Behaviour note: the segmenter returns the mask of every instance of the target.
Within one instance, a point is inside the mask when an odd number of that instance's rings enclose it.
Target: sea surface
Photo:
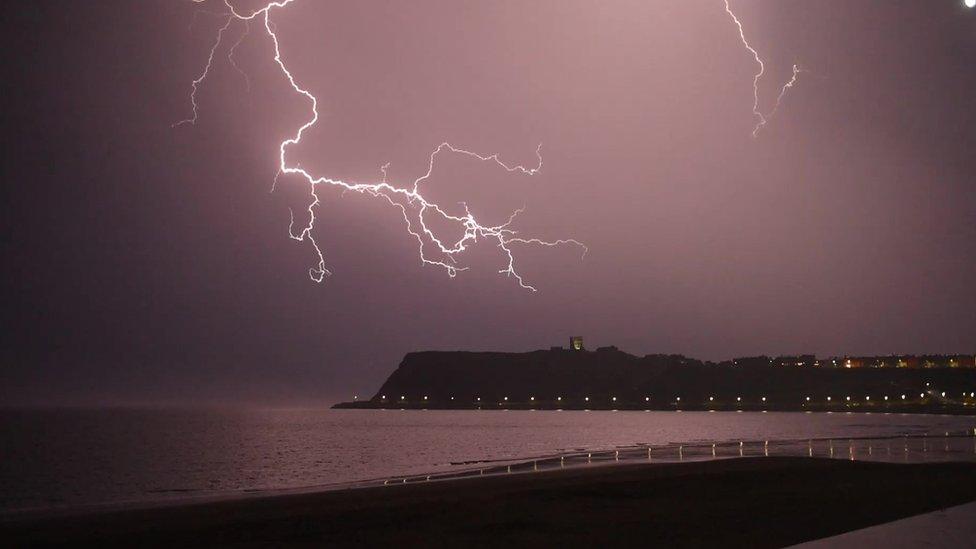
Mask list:
[[[315,409],[57,409],[53,410],[0,410],[0,514],[133,503],[147,504],[194,498],[221,497],[295,489],[306,489],[395,476],[448,472],[488,463],[530,459],[582,450],[604,450],[635,445],[750,440],[938,435],[948,431],[971,431],[976,425],[975,417],[892,414],[719,412],[339,410]]]

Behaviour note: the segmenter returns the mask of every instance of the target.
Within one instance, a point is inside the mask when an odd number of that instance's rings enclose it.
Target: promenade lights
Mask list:
[[[649,397],[645,397],[645,401],[647,402],[649,401]]]
[[[829,395],[827,398],[828,403],[830,400],[831,402],[831,398]]]
[[[761,402],[766,402],[766,400],[767,400],[765,396],[763,396],[761,400],[763,401]]]
[[[906,399],[906,395],[904,394],[902,394],[901,397],[902,400],[905,400]]]
[[[589,397],[587,396],[588,397],[584,397],[584,400],[588,402],[589,401]]]

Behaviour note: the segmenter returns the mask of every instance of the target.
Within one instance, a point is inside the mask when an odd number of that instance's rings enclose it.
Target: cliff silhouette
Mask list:
[[[409,353],[372,398],[337,404],[338,408],[417,408],[636,409],[801,410],[916,411],[947,411],[955,413],[976,413],[976,367],[909,368],[905,367],[835,367],[839,360],[806,363],[760,357],[713,363],[678,355],[649,355],[638,357],[611,347],[592,352],[557,349],[521,353],[428,351]]]

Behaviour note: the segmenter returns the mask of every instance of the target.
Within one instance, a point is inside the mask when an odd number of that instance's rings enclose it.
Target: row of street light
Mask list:
[[[963,398],[976,398],[976,392],[962,393]],[[904,401],[908,399],[908,395],[903,392],[900,396],[900,400]],[[804,397],[804,403],[810,403],[814,400],[809,396]],[[832,396],[827,396],[825,402],[831,403],[835,402]],[[675,396],[674,403],[680,403],[683,399],[679,396]],[[845,397],[844,402],[850,402],[854,399],[849,395]],[[871,395],[865,395],[864,402],[871,402]],[[509,401],[509,397],[505,395],[500,403],[501,404]],[[612,395],[609,399],[610,402],[617,402],[618,398]],[[708,396],[708,402],[713,403],[715,400],[715,396]],[[767,396],[761,396],[760,402],[767,403]],[[886,402],[890,401],[889,395],[885,395],[881,398]],[[644,402],[651,402],[651,396],[644,396]],[[742,396],[736,396],[736,403],[742,403]],[[401,394],[399,401],[406,402],[406,396]],[[589,396],[584,396],[583,401],[589,403],[591,400]],[[537,399],[533,396],[529,396],[529,401],[534,403]],[[383,394],[380,398],[382,402],[387,400],[387,396]],[[558,396],[555,402],[562,402],[564,397]],[[925,399],[925,393],[919,393],[919,399]],[[422,397],[425,402],[429,401],[429,396],[425,395]],[[946,398],[946,391],[940,393],[942,398]],[[481,402],[482,398],[477,396],[475,402]],[[451,395],[450,400],[454,401],[455,397]],[[353,399],[358,401],[358,395]]]

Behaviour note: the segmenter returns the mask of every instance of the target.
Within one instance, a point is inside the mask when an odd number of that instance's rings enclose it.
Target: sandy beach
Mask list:
[[[343,545],[452,546],[547,545],[644,546],[650,544],[687,548],[720,542],[725,547],[783,547],[976,500],[976,464],[892,464],[804,458],[770,457],[673,464],[624,464],[314,493],[295,494],[54,517],[9,519],[0,526],[2,537],[14,546],[98,544],[104,546],[176,546]]]

